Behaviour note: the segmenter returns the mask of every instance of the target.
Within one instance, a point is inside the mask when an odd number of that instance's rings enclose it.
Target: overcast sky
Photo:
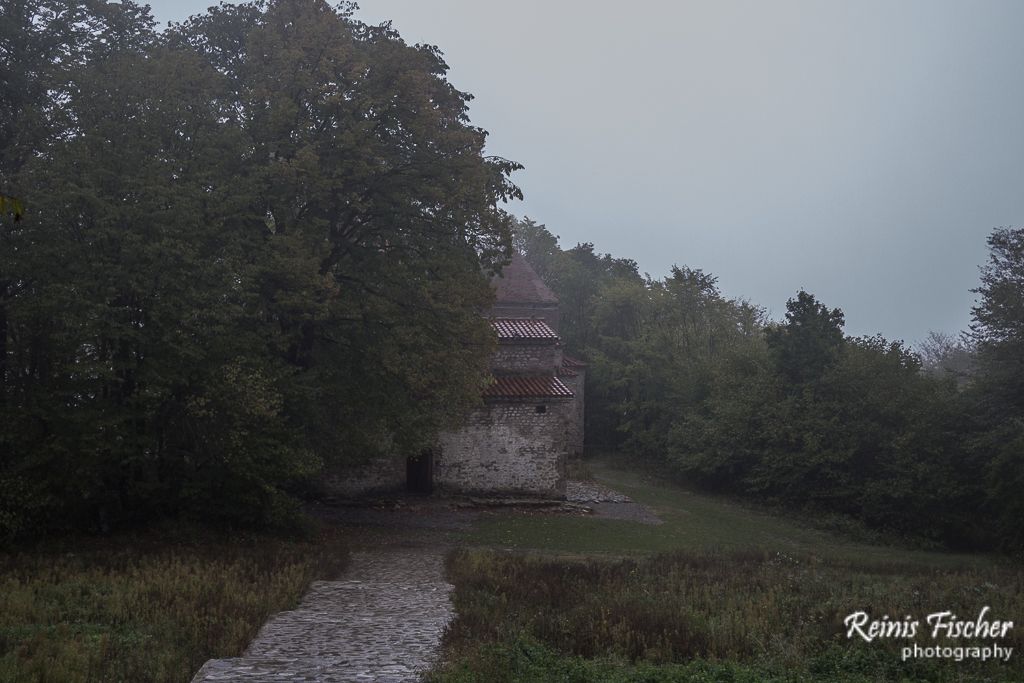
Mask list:
[[[636,259],[642,272],[661,277],[676,263],[715,273],[726,295],[748,298],[781,319],[786,300],[802,288],[846,312],[848,334],[880,334],[914,343],[933,330],[953,332],[966,328],[988,233],[997,226],[1024,226],[1024,1],[906,1],[635,1],[622,3],[546,0],[364,0],[356,17],[373,24],[390,18],[406,41],[436,44],[445,54],[455,86],[474,95],[472,122],[490,131],[488,152],[519,161],[527,167],[514,178],[527,197],[509,208],[548,225],[566,247],[591,241],[599,251]],[[205,0],[152,0],[154,14],[162,23],[205,10]]]

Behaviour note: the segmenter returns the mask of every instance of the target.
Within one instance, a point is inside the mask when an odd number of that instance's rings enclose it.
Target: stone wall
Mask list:
[[[561,381],[574,393],[573,405],[567,420],[567,449],[570,456],[582,455],[584,451],[584,396],[585,372],[581,367],[575,376],[560,376]]]
[[[442,435],[439,448],[435,455],[434,483],[438,491],[565,498],[566,442],[567,426],[575,406],[572,400],[539,400],[532,403],[492,402],[474,411],[464,427],[459,431]]]
[[[528,375],[551,375],[554,369],[561,365],[562,350],[553,343],[543,344],[505,343],[499,345],[491,360],[491,370],[497,373],[507,375],[513,374]]]
[[[580,439],[578,448],[582,449],[577,399],[538,399],[531,402],[492,401],[472,412],[463,429],[440,435],[438,448],[434,450],[433,485],[437,493],[526,496],[562,499],[565,493],[566,456],[578,447],[573,439]],[[404,492],[406,488],[406,456],[386,456],[325,476],[323,484],[328,495],[345,499]],[[567,384],[579,378],[563,378]]]
[[[351,498],[406,491],[406,456],[390,455],[377,458],[361,464],[347,467],[341,472],[328,472],[323,481],[324,488],[329,495],[344,498]]]

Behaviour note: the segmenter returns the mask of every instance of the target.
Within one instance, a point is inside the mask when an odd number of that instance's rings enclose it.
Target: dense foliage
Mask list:
[[[973,291],[981,297],[972,311],[974,321],[970,335],[977,348],[978,374],[971,391],[972,407],[986,428],[977,434],[971,446],[984,462],[984,484],[991,504],[988,511],[993,518],[992,522],[1017,547],[1024,547],[1024,502],[1020,493],[1024,490],[1024,228],[1012,229],[1003,228],[993,231],[988,240],[990,260],[982,269],[981,285]]]
[[[157,34],[147,8],[131,1],[10,0],[0,7],[0,55],[3,71],[0,123],[0,189],[23,200],[25,214],[0,226],[0,536],[73,526],[100,528],[169,514],[262,525],[288,517],[294,491],[315,472],[387,449],[418,448],[478,399],[492,339],[479,313],[490,301],[487,272],[508,256],[510,219],[498,205],[519,192],[507,179],[516,164],[482,154],[486,134],[467,120],[467,96],[445,80],[447,67],[435,47],[409,46],[388,25],[368,26],[321,0],[276,0],[221,7]]]
[[[874,527],[957,546],[1024,547],[1020,521],[1024,516],[1019,495],[1024,483],[1024,230],[997,229],[988,240],[993,255],[982,273],[971,336],[960,343],[934,336],[927,368],[919,355],[901,343],[878,337],[851,338],[843,333],[844,315],[803,290],[789,301],[784,322],[771,322],[752,304],[722,296],[713,275],[679,266],[661,281],[639,276],[634,262],[597,254],[588,243],[563,251],[547,228],[527,219],[518,223],[514,242],[567,305],[561,321],[568,349],[588,361],[587,443],[593,448],[620,449],[664,466],[706,487],[809,511],[852,517]]]
[[[493,340],[480,314],[492,297],[486,275],[503,261],[512,243],[511,218],[499,207],[520,192],[508,179],[517,164],[483,155],[486,134],[467,120],[468,96],[446,82],[447,67],[436,47],[407,45],[389,25],[368,26],[321,0],[264,0],[218,7],[159,33],[146,7],[133,1],[11,0],[0,5],[0,455],[0,538],[71,527],[104,528],[168,515],[264,526],[288,518],[298,492],[317,473],[386,451],[416,452],[478,401]],[[560,296],[567,349],[588,361],[587,440],[592,446],[621,448],[710,487],[801,508],[850,516],[877,527],[960,545],[1023,546],[1024,451],[1024,230],[994,230],[970,333],[958,342],[934,337],[924,360],[899,341],[845,336],[842,312],[801,291],[789,303],[785,321],[771,322],[755,304],[723,296],[713,275],[681,266],[659,281],[640,274],[636,262],[597,253],[590,243],[563,250],[545,226],[519,221],[514,243]]]

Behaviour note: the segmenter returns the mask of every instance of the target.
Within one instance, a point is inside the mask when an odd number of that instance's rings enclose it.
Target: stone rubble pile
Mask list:
[[[587,504],[606,503],[632,503],[632,499],[625,495],[591,481],[579,481],[569,480],[566,486],[566,500],[570,502]]]

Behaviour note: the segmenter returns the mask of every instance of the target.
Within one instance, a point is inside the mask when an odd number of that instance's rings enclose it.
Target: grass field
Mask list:
[[[1024,622],[1024,572],[1018,562],[992,555],[951,554],[873,543],[659,481],[657,477],[598,463],[587,468],[598,480],[651,507],[665,523],[659,525],[584,516],[497,512],[482,515],[470,531],[445,530],[444,541],[461,545],[447,563],[458,615],[445,638],[444,661],[430,676],[432,683],[530,683],[813,682],[933,681],[947,683],[1024,681],[1024,624],[997,644],[1015,649],[1009,663],[915,659],[901,661],[901,648],[914,642],[927,646],[929,638],[867,642],[845,638],[844,617],[857,610],[900,618],[947,610],[972,620],[985,605],[991,608],[990,618]],[[182,531],[52,543],[19,553],[0,553],[0,682],[187,681],[206,659],[239,654],[269,615],[295,604],[312,578],[336,575],[348,557],[336,530],[302,542],[261,536],[229,537]],[[403,532],[389,526],[344,529],[346,542],[373,545]],[[423,543],[423,530],[416,527],[415,540]],[[973,644],[939,640],[939,645]]]
[[[823,531],[803,521],[746,507],[719,497],[697,493],[656,479],[654,475],[619,469],[610,464],[598,462],[587,467],[596,480],[630,496],[654,510],[664,523],[659,525],[582,516],[518,515],[496,514],[484,518],[467,540],[472,544],[509,549],[549,551],[558,553],[628,555],[685,550],[703,552],[763,550],[770,553],[809,554],[823,558],[919,562],[938,567],[986,566],[994,560],[991,556],[932,552],[855,541],[839,533]]]
[[[52,542],[27,552],[0,553],[0,681],[74,683],[91,681],[158,682],[186,683],[207,658],[239,655],[269,615],[295,604],[312,579],[339,573],[347,559],[346,551],[331,533],[304,541],[290,541],[264,536],[238,537],[199,532],[192,534],[179,529],[166,534],[122,535],[110,538]]]
[[[926,615],[946,609],[971,620],[987,605],[992,618],[1024,622],[1024,574],[1019,564],[996,556],[941,553],[864,543],[796,521],[662,483],[641,474],[598,465],[591,468],[597,479],[652,507],[665,522],[660,525],[579,516],[497,515],[486,517],[468,537],[473,548],[453,554],[448,563],[458,615],[446,638],[446,664],[433,673],[435,682],[497,681],[849,681],[1024,681],[1024,625],[996,642],[932,640],[926,624],[915,639],[848,640],[843,619],[862,609],[874,618],[911,616],[925,624]],[[902,658],[902,647],[916,643],[923,647],[993,644],[1015,649],[1008,663]]]

